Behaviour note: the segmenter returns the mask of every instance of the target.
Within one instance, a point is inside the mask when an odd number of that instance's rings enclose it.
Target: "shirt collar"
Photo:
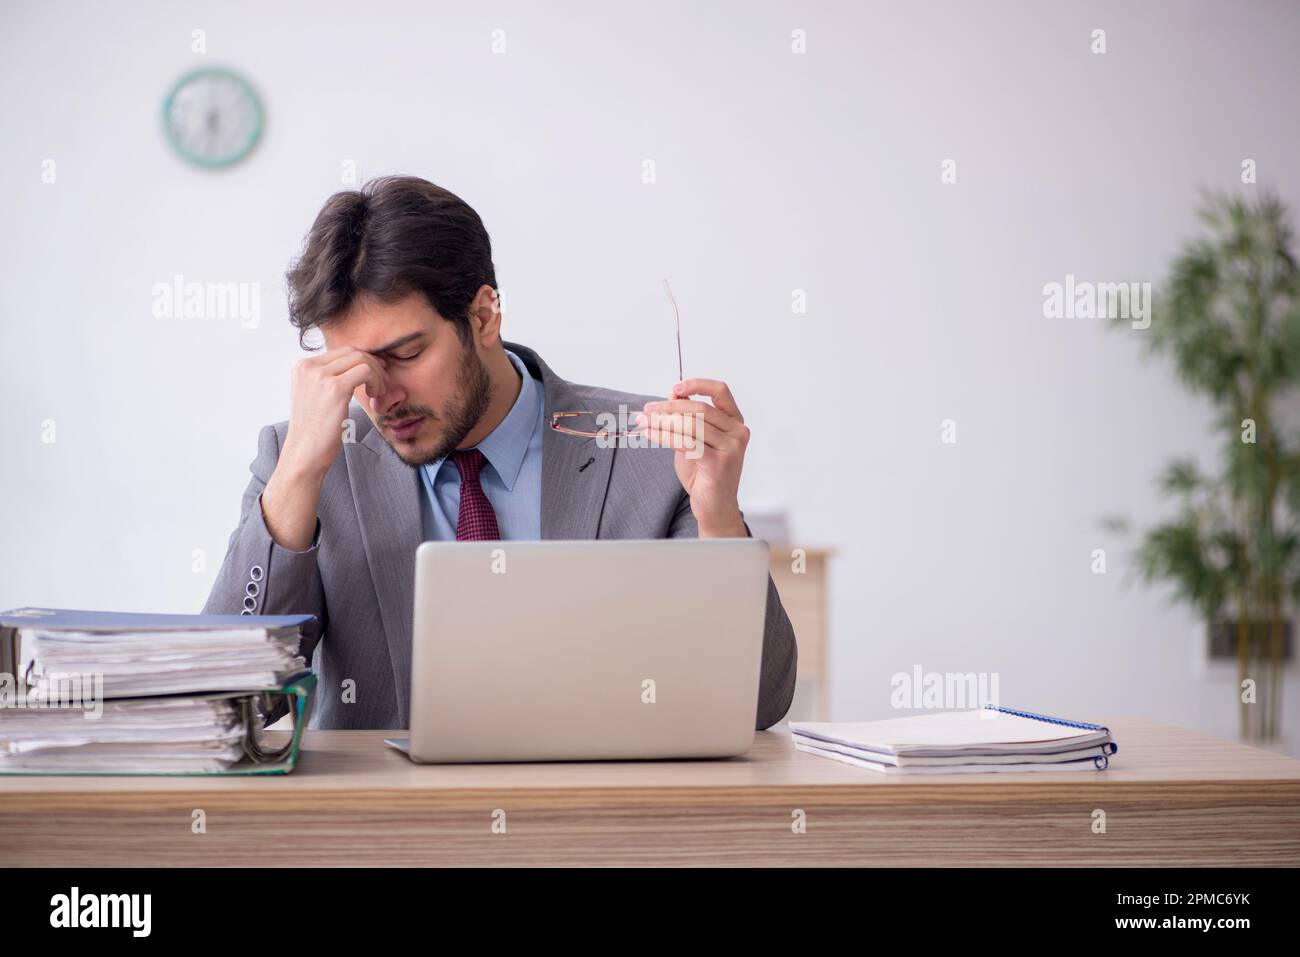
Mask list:
[[[504,350],[522,378],[520,391],[509,413],[477,446],[508,490],[513,490],[539,418],[540,400],[537,384],[520,358],[509,350]],[[445,455],[424,467],[431,481],[435,479],[441,467],[449,456]]]

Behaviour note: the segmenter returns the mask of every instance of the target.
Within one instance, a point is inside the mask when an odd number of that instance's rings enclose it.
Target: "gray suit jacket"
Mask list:
[[[248,487],[243,494],[240,521],[203,612],[235,614],[251,606],[255,614],[313,614],[321,621],[321,634],[302,648],[320,679],[310,728],[403,730],[408,727],[414,588],[414,556],[422,537],[420,497],[423,493],[416,470],[401,461],[359,406],[349,408],[356,441],[347,442],[325,478],[319,505],[317,540],[307,551],[293,552],[276,544],[266,528],[259,497],[275,468],[289,423],[263,427]],[[542,539],[645,539],[698,536],[696,522],[668,451],[602,449],[547,428],[543,440]],[[794,691],[797,651],[792,627],[770,575],[756,725],[760,729],[776,724],[787,713]],[[572,384],[556,376],[530,348],[505,342],[543,385],[546,413],[559,410],[639,408],[656,398]],[[348,678],[355,682],[355,702],[347,703],[341,689]]]

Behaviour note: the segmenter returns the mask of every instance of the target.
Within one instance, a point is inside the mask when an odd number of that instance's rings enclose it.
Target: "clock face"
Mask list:
[[[260,100],[249,84],[239,75],[225,69],[207,68],[190,73],[181,78],[166,99],[163,109],[163,123],[169,140],[176,151],[187,160],[203,167],[222,167],[231,165],[246,156],[256,143],[261,133],[262,111]]]

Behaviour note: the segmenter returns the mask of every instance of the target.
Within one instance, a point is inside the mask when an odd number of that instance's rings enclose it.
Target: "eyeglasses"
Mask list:
[[[631,421],[640,410],[629,410],[621,405],[618,411],[572,411],[551,413],[550,426],[553,430],[566,434],[586,438],[598,438],[602,440],[616,439],[646,434],[647,427],[630,425]],[[678,382],[684,378],[682,360],[679,310],[666,277],[663,284],[674,313],[679,369]]]

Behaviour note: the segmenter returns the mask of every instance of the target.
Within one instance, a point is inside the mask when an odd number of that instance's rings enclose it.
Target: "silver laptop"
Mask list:
[[[753,539],[423,543],[417,550],[409,739],[388,739],[417,763],[728,757],[746,752],[754,740],[770,552],[765,542]]]

